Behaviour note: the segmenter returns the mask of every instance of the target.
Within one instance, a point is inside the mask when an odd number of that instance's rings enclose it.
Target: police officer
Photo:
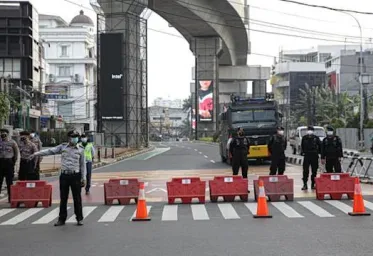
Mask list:
[[[90,142],[85,134],[82,134],[81,139],[81,143],[80,145],[84,148],[84,152],[86,161],[86,173],[87,171],[86,180],[87,180],[85,189],[87,195],[89,194],[90,186],[91,186],[91,182],[92,166],[95,153],[95,149],[94,148],[93,143]]]
[[[1,192],[2,186],[4,178],[6,179],[7,190],[8,194],[8,202],[10,202],[10,189],[13,182],[15,165],[18,159],[19,149],[16,142],[9,137],[9,130],[5,129],[0,129],[0,138],[1,136],[0,143],[0,194]]]
[[[321,142],[319,138],[315,135],[314,134],[314,127],[309,125],[308,129],[307,134],[302,137],[301,148],[301,153],[304,157],[303,166],[303,180],[304,186],[303,184],[302,190],[307,190],[308,188],[307,184],[309,175],[309,167],[311,166],[312,171],[311,180],[311,189],[315,189],[315,179],[317,174],[319,154],[321,150]]]
[[[287,147],[287,143],[286,139],[284,135],[284,128],[282,127],[278,127],[277,130],[277,134],[271,137],[270,141],[268,143],[268,149],[271,155],[270,175],[283,175],[285,170],[285,151]]]
[[[19,170],[18,177],[19,180],[37,180],[35,173],[36,164],[35,159],[30,159],[31,154],[32,155],[38,151],[36,145],[32,142],[30,140],[30,133],[26,131],[22,131],[21,133],[20,131],[20,144],[19,142],[20,157],[21,157]]]
[[[83,225],[82,198],[81,200],[81,188],[85,186],[86,176],[86,165],[84,153],[84,149],[78,144],[79,138],[79,133],[75,131],[69,131],[68,134],[69,142],[61,144],[56,147],[40,151],[33,155],[32,157],[39,156],[43,156],[61,154],[61,169],[59,181],[60,191],[60,207],[59,218],[55,226],[60,226],[64,225],[67,218],[67,205],[70,186],[73,195],[74,207],[74,212],[76,216],[77,224],[79,226]]]
[[[343,151],[342,142],[340,138],[338,136],[334,135],[334,129],[328,125],[327,130],[327,137],[323,139],[321,150],[321,154],[322,164],[325,164],[325,168],[327,173],[341,173],[341,162],[340,162],[343,157]]]
[[[241,166],[242,173],[242,177],[246,179],[247,178],[248,170],[248,160],[247,155],[249,154],[250,142],[248,138],[244,137],[244,131],[242,128],[238,128],[237,132],[237,136],[232,139],[229,150],[231,155],[232,155],[232,167],[233,175],[238,175],[239,169]]]
[[[40,151],[42,150],[42,143],[40,139],[36,134],[35,130],[31,130],[30,133],[31,140],[36,146],[39,152]],[[39,180],[40,178],[40,166],[42,159],[42,157],[37,157],[36,159],[35,157],[36,167],[35,171],[36,179]]]

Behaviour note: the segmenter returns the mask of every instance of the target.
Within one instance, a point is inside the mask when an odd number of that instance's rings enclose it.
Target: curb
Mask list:
[[[128,154],[124,154],[124,155],[117,158],[112,162],[108,163],[100,162],[93,165],[92,168],[93,170],[97,168],[101,167],[118,162],[131,157],[145,153],[146,153],[155,149],[155,147],[153,146],[139,151]],[[46,173],[42,173],[40,174],[40,178],[44,178],[57,176],[59,175],[59,171],[55,171],[55,172]]]
[[[286,157],[286,162],[292,164],[298,165],[302,165],[303,163],[303,158],[295,157]]]
[[[190,142],[193,143],[204,144],[209,145],[219,145],[219,142],[212,142],[198,141],[194,140]]]

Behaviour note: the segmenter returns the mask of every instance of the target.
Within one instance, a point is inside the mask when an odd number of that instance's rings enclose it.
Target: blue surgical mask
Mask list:
[[[78,143],[79,138],[75,137],[77,138],[71,138],[71,143],[76,144]]]
[[[87,138],[83,138],[80,140],[84,143],[88,142],[87,141]]]

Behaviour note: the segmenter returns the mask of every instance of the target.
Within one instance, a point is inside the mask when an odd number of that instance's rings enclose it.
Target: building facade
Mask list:
[[[149,133],[150,137],[153,137],[161,135],[166,136],[170,136],[174,137],[179,136],[183,128],[185,120],[187,120],[189,113],[181,108],[172,108],[157,106],[152,106],[148,108],[149,120],[149,128],[150,126]]]
[[[175,100],[168,99],[164,99],[160,97],[159,97],[154,100],[152,105],[155,106],[171,108],[182,108],[183,102],[181,99],[173,99]]]
[[[51,116],[55,116],[82,132],[96,130],[95,114],[96,88],[95,84],[97,72],[95,31],[93,21],[81,11],[68,23],[58,16],[46,15],[40,15],[40,35],[43,40],[46,51],[45,58],[49,65],[50,72],[45,85],[45,92],[48,102],[45,107]]]
[[[41,104],[42,100],[41,89],[43,85],[41,79],[43,75],[43,59],[42,57],[39,36],[39,16],[37,11],[30,2],[24,1],[2,1],[0,8],[0,77],[3,77],[9,81],[9,94],[17,104],[11,105],[11,111],[8,125],[21,129],[33,129],[38,130],[40,126]]]

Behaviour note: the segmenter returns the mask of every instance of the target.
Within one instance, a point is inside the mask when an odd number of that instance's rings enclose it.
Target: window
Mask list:
[[[63,76],[68,77],[66,76],[71,76],[71,68],[68,66],[60,66],[59,69],[59,76]]]
[[[66,119],[70,119],[72,117],[73,111],[73,102],[58,102],[58,115],[60,115],[64,117]]]
[[[62,46],[61,47],[61,56],[64,57],[68,56],[68,46],[64,45]]]

